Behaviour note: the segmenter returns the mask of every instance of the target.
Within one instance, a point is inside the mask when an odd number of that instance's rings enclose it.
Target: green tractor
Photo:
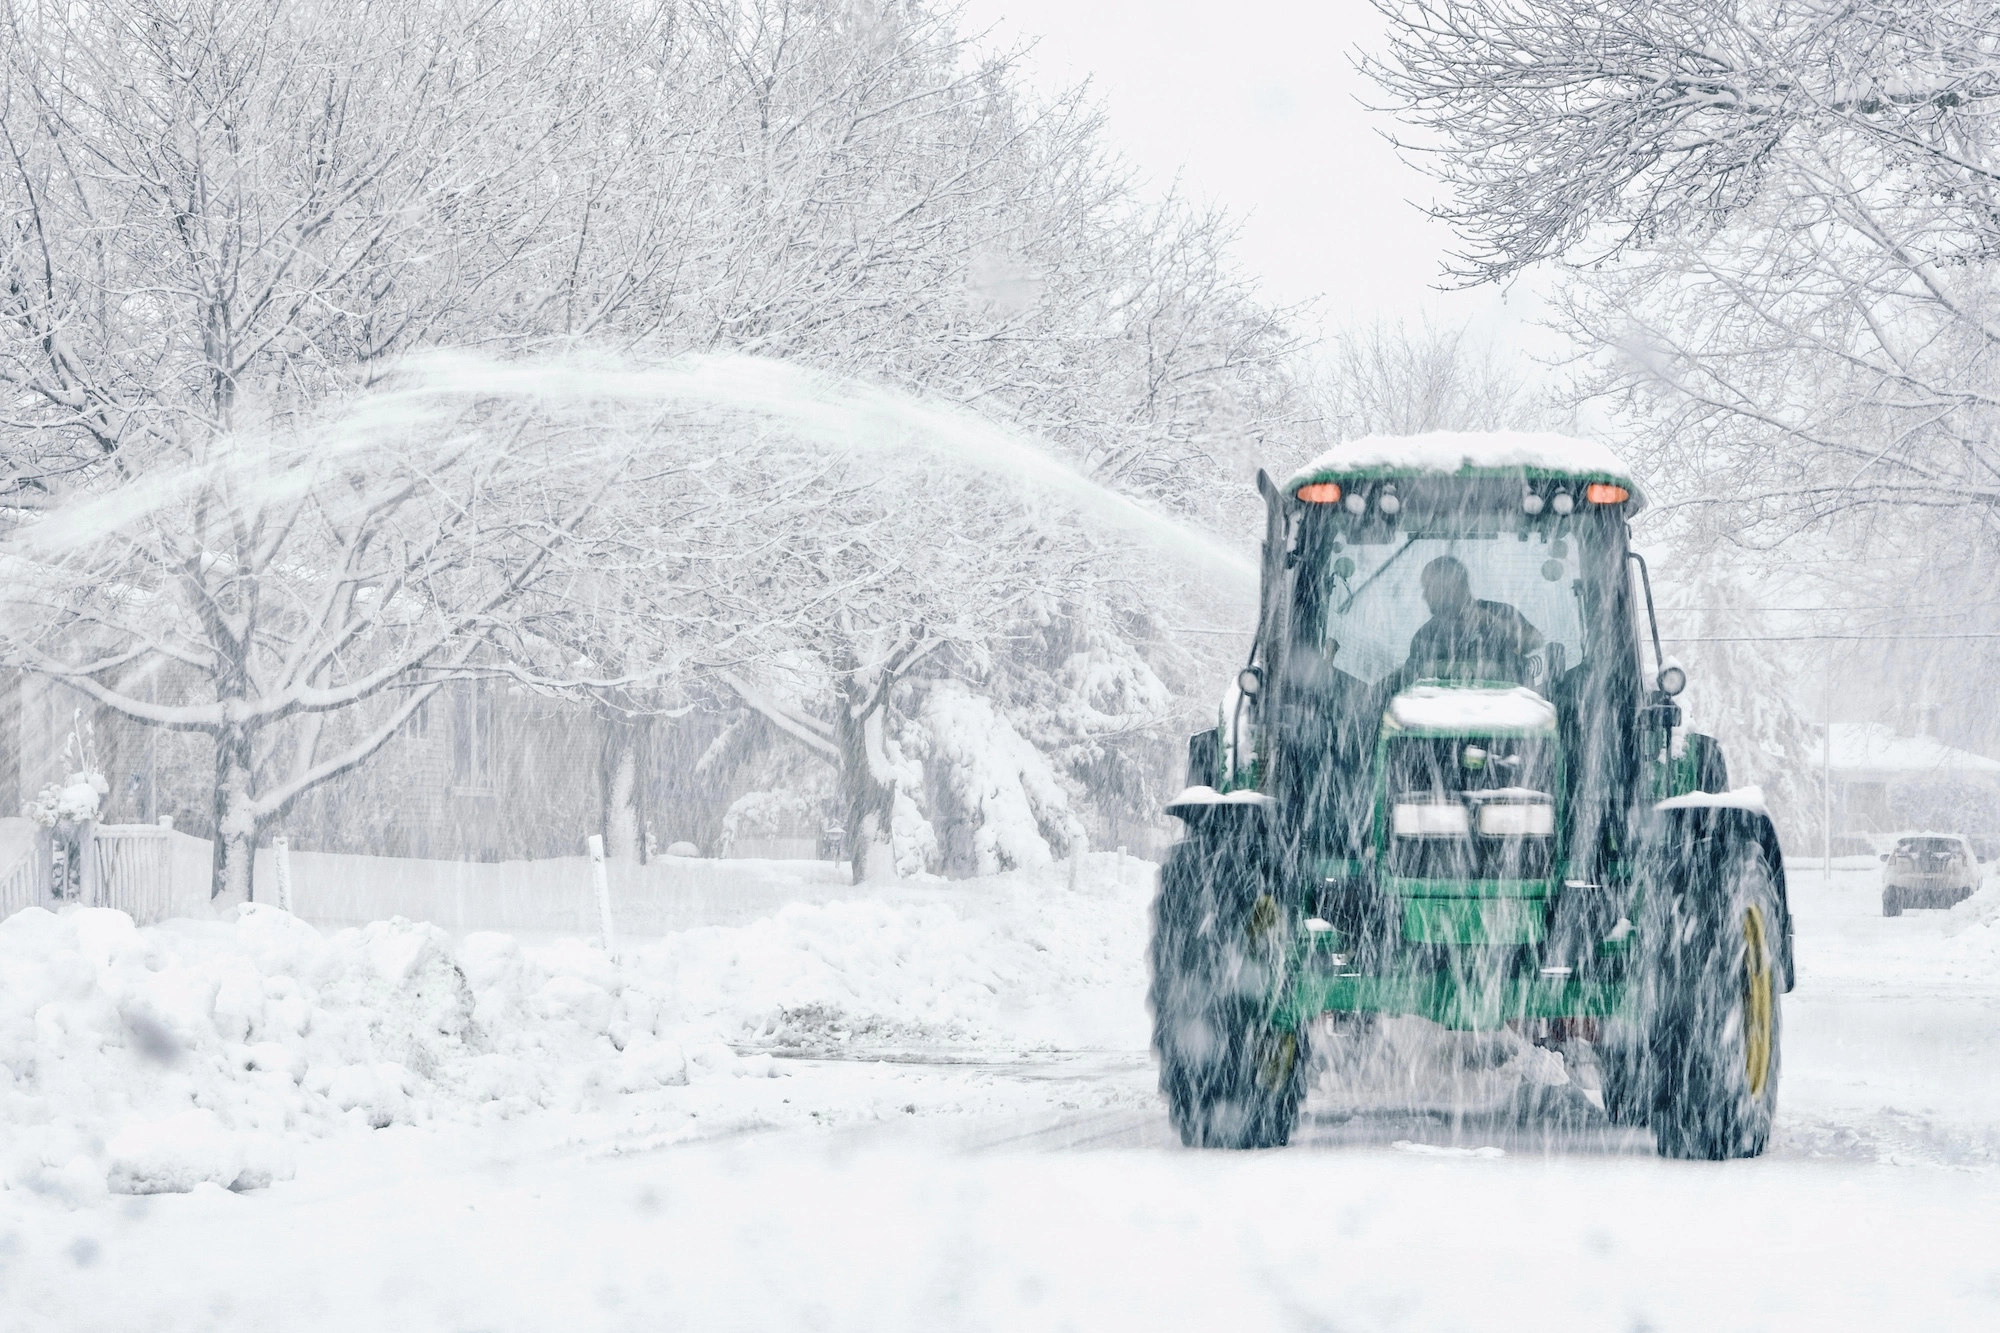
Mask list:
[[[1730,794],[1719,746],[1680,727],[1681,670],[1662,659],[1645,563],[1629,546],[1629,520],[1643,500],[1625,465],[1601,445],[1554,436],[1499,433],[1362,439],[1337,448],[1279,486],[1259,474],[1268,512],[1256,647],[1222,705],[1218,727],[1189,741],[1190,788],[1166,808],[1186,826],[1162,867],[1151,948],[1154,1043],[1171,1118],[1187,1145],[1250,1148],[1285,1145],[1297,1123],[1316,1030],[1398,1014],[1473,1033],[1509,1029],[1596,1065],[1604,1112],[1613,1123],[1650,1128],[1664,1156],[1715,1159],[1756,1156],[1769,1142],[1779,1068],[1780,996],[1792,986],[1791,929],[1779,843],[1754,791]],[[1653,661],[1643,666],[1642,610]]]

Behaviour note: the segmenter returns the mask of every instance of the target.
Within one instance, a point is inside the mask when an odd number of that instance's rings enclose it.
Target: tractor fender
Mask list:
[[[1187,833],[1169,850],[1169,860],[1192,871],[1192,880],[1206,885],[1205,894],[1247,903],[1270,891],[1275,863],[1274,850],[1275,798],[1253,791],[1218,793],[1204,785],[1189,788],[1166,805],[1166,812],[1184,821]]]
[[[1716,871],[1735,848],[1747,845],[1758,847],[1769,867],[1783,917],[1780,956],[1786,993],[1794,986],[1793,933],[1783,859],[1775,829],[1766,811],[1748,802],[1730,803],[1726,794],[1720,799],[1691,796],[1660,802],[1652,811],[1645,833],[1642,856],[1653,871],[1652,882],[1675,885],[1689,885],[1713,882]]]
[[[1264,827],[1267,816],[1277,806],[1276,798],[1250,789],[1221,793],[1208,786],[1197,785],[1187,788],[1165,806],[1165,813],[1182,819],[1192,827],[1227,826]]]

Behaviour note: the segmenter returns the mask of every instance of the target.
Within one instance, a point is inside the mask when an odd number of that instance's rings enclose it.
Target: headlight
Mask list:
[[[1400,837],[1466,837],[1470,830],[1469,814],[1465,806],[1459,803],[1410,802],[1395,804],[1393,811],[1393,832]]]
[[[1544,803],[1489,803],[1481,806],[1478,818],[1478,829],[1481,835],[1495,837],[1549,836],[1554,833],[1555,817],[1553,805]]]

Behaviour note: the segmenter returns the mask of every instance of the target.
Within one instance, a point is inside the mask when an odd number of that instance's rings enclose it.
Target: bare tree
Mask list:
[[[732,409],[679,412],[675,395],[592,378],[592,368],[657,366],[685,354],[749,353],[926,394],[1037,435],[1088,476],[1186,515],[1227,516],[1243,454],[1305,414],[1287,370],[1296,339],[1227,260],[1228,222],[1175,200],[1144,207],[1099,141],[1099,120],[1084,96],[1026,97],[1009,56],[975,58],[949,7],[748,0],[652,6],[615,0],[426,1],[389,10],[267,0],[218,0],[186,15],[162,0],[115,0],[82,9],[17,1],[5,56],[0,414],[30,447],[8,457],[20,559],[5,653],[144,721],[215,737],[219,885],[240,892],[257,832],[302,790],[386,742],[403,707],[451,676],[492,671],[591,701],[601,718],[601,823],[614,849],[643,854],[647,719],[686,707],[722,671],[767,699],[783,733],[837,757],[856,826],[894,818],[880,744],[901,677],[947,650],[975,662],[1004,647],[1007,611],[1036,595],[1086,616],[1158,594],[1124,567],[1103,564],[1067,511],[928,454],[916,468],[885,464],[884,439],[846,450]],[[146,708],[122,684],[162,662],[184,694]],[[323,756],[310,718],[343,709],[339,753]],[[439,345],[477,351],[459,363],[408,359]],[[85,515],[114,534],[97,547],[74,540]]]
[[[383,8],[251,0],[187,7],[133,0],[81,7],[11,3],[0,88],[0,377],[10,438],[32,442],[9,462],[15,512],[49,511],[16,531],[29,574],[12,584],[4,660],[61,679],[133,719],[214,738],[217,893],[245,894],[256,835],[303,791],[365,760],[440,679],[519,627],[516,605],[543,582],[589,510],[594,473],[543,486],[552,438],[483,419],[476,402],[394,420],[395,397],[346,413],[341,398],[378,382],[410,348],[440,341],[512,341],[574,326],[578,301],[603,306],[630,281],[588,261],[593,134],[620,79],[576,53],[643,47],[644,14],[556,3],[529,13],[440,2]],[[398,688],[403,700],[338,754],[319,753],[317,719]],[[127,693],[120,682],[162,668],[186,690],[168,703]]]
[[[549,479],[576,465],[568,438],[501,439],[480,428],[476,403],[453,415],[440,439],[407,417],[379,434],[353,419],[257,450],[217,448],[208,466],[176,475],[155,472],[142,502],[121,493],[70,506],[16,534],[0,660],[47,675],[144,724],[206,735],[214,744],[215,893],[240,899],[249,892],[250,856],[262,831],[304,793],[366,761],[446,681],[534,660],[545,620],[567,614],[578,533],[623,471],[613,465],[584,483],[556,486]],[[327,715],[388,699],[331,751],[321,745]]]
[[[642,290],[621,317],[657,330],[641,344],[675,350],[756,352],[940,398],[1035,435],[1091,478],[1185,514],[1235,518],[1243,464],[1289,420],[1305,417],[1288,371],[1298,340],[1228,261],[1229,222],[1174,199],[1143,206],[1099,141],[1100,120],[1079,91],[1038,103],[1021,95],[1011,56],[976,59],[947,7],[846,7],[759,0],[693,7],[683,36],[694,78],[672,118],[708,124],[698,161],[674,173],[714,208],[681,213],[686,239],[673,281]],[[892,730],[898,680],[945,653],[988,654],[1025,595],[1074,587],[1073,534],[1035,532],[1033,498],[982,496],[960,511],[941,511],[934,496],[963,490],[930,456],[886,462],[879,449],[851,458],[791,451],[792,474],[721,469],[741,494],[757,496],[758,524],[789,527],[783,549],[756,549],[731,564],[768,595],[751,601],[713,589],[707,596],[768,628],[759,645],[706,656],[786,736],[837,766],[849,825],[865,848],[888,836],[897,801],[882,738]],[[607,808],[627,809],[641,706],[677,706],[665,696],[614,701],[606,715]],[[646,660],[659,636],[641,627],[618,643],[585,648],[595,660]],[[822,489],[813,507],[770,509],[770,494],[806,479]],[[621,849],[643,815],[606,825]],[[1023,561],[1006,545],[1017,538],[1050,548]],[[1079,596],[1080,614],[1103,609]]]
[[[1324,433],[1337,440],[1377,433],[1406,435],[1443,430],[1487,430],[1547,428],[1559,418],[1555,405],[1520,369],[1503,361],[1492,346],[1481,345],[1467,326],[1380,320],[1364,326],[1339,330],[1330,338],[1315,387]]]
[[[1453,190],[1442,212],[1467,244],[1454,271],[1468,281],[1503,280],[1546,260],[1585,264],[1567,287],[1574,330],[1605,353],[1599,385],[1646,421],[1657,473],[1683,490],[1732,501],[1732,518],[1771,517],[1795,524],[1857,505],[1966,507],[1990,516],[2000,504],[2000,454],[1995,435],[2000,160],[1994,138],[2000,66],[1991,41],[2000,12],[1989,0],[1948,0],[1938,4],[1740,5],[1718,0],[1602,5],[1575,0],[1382,0],[1395,29],[1391,54],[1368,66],[1418,133],[1406,145]]]
[[[1021,605],[1033,595],[1079,594],[1105,575],[1093,543],[1078,529],[1050,523],[1019,492],[981,471],[921,457],[859,458],[811,473],[814,491],[836,502],[771,545],[741,571],[768,611],[768,644],[740,668],[725,668],[719,677],[784,735],[835,767],[856,880],[896,874],[896,821],[914,818],[915,783],[900,777],[889,750],[898,685],[922,665],[947,654],[981,654],[1007,631]],[[793,459],[766,459],[774,478],[803,474]]]

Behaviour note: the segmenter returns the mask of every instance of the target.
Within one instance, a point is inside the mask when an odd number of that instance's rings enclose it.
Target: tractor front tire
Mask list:
[[[1652,1122],[1660,1155],[1672,1158],[1717,1160],[1754,1157],[1766,1150],[1773,1122],[1780,1065],[1783,916],[1772,870],[1760,846],[1741,844],[1723,849],[1684,884],[1655,886],[1647,901],[1653,1087]]]
[[[1608,1032],[1596,1047],[1604,1113],[1612,1124],[1624,1127],[1645,1127],[1650,1121],[1653,1096],[1651,1073],[1642,1044],[1629,1038],[1616,1038]]]
[[[1268,1007],[1285,960],[1288,931],[1259,848],[1247,837],[1225,839],[1197,834],[1170,850],[1154,905],[1150,1002],[1154,1017],[1153,1047],[1160,1061],[1160,1085],[1173,1124],[1186,1146],[1239,1149],[1280,1147],[1288,1142],[1297,1122],[1309,1057],[1304,1031],[1283,1031],[1272,1024]]]

